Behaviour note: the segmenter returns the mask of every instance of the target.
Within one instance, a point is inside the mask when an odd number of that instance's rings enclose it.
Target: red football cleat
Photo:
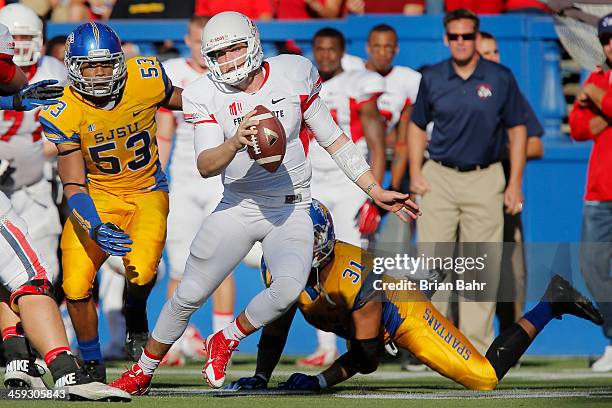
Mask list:
[[[222,331],[216,333],[209,336],[205,343],[205,350],[208,356],[208,358],[202,370],[204,377],[209,385],[214,388],[219,388],[223,386],[226,374],[226,368],[233,352],[237,347],[239,342],[235,340],[226,339]]]
[[[152,375],[145,375],[136,362],[130,369],[123,373],[121,377],[108,385],[122,390],[132,395],[145,395],[149,392],[151,385]]]

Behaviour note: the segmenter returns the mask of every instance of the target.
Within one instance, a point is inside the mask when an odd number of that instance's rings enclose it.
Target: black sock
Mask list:
[[[80,369],[75,357],[67,352],[59,353],[48,366],[53,378],[55,384],[61,377],[74,372],[74,380],[78,383],[85,383],[93,381]]]
[[[133,284],[128,282],[125,293],[123,312],[126,320],[126,332],[148,332],[148,323],[146,309],[146,302],[155,282],[141,286]]]
[[[7,361],[16,360],[26,360],[35,359],[35,356],[30,353],[30,349],[27,342],[26,338],[21,336],[13,337],[3,341],[3,345],[5,358]]]
[[[498,380],[500,380],[504,377],[511,367],[513,367],[528,348],[532,341],[528,334],[519,324],[515,323],[495,339],[487,351],[486,356],[496,373]]]

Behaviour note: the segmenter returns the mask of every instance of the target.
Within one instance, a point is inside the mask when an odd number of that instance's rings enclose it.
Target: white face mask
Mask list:
[[[247,16],[234,12],[224,12],[216,15],[205,25],[202,35],[202,55],[212,75],[213,80],[230,85],[237,85],[246,79],[250,73],[260,68],[263,62],[263,53],[257,28]],[[239,43],[246,43],[245,55],[223,63],[223,67],[229,66],[234,69],[224,73],[215,56],[217,52]]]

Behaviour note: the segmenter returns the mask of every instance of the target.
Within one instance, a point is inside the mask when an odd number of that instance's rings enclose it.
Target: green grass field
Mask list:
[[[382,365],[378,372],[368,376],[359,376],[319,394],[307,395],[299,394],[289,395],[285,393],[274,395],[274,391],[253,395],[246,392],[228,392],[211,390],[202,379],[200,373],[201,365],[194,363],[181,368],[163,368],[158,371],[149,396],[133,398],[132,407],[178,407],[193,408],[207,406],[218,408],[239,406],[251,408],[268,407],[305,407],[330,406],[335,408],[364,407],[380,408],[393,406],[410,407],[556,407],[576,406],[585,407],[612,407],[612,374],[596,374],[587,369],[587,358],[558,358],[530,357],[524,359],[520,367],[511,371],[494,392],[471,392],[433,372],[409,373],[400,371],[398,364],[393,362]],[[229,380],[252,374],[254,367],[254,357],[237,356],[229,371]],[[276,387],[277,383],[286,379],[291,373],[299,370],[294,367],[291,359],[285,359],[278,368],[270,386]],[[36,402],[20,402],[24,406],[43,405],[48,408],[73,405],[91,405],[83,402],[40,401]],[[109,380],[116,379],[128,363],[111,363],[108,372]],[[1,401],[13,405],[17,405],[15,401]]]

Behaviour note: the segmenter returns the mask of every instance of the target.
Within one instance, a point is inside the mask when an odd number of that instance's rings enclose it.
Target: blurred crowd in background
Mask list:
[[[102,20],[135,18],[139,19],[188,18],[193,15],[210,16],[223,11],[238,11],[255,20],[290,19],[341,18],[351,14],[361,14],[392,13],[408,15],[420,15],[426,13],[438,13],[463,8],[469,9],[478,14],[494,14],[520,12],[543,13],[547,11],[546,5],[538,0],[389,0],[382,1],[378,0],[235,0],[229,1],[217,0],[52,0],[0,0],[0,7],[13,3],[22,3],[33,9],[44,19],[56,22],[72,22],[90,20]]]

